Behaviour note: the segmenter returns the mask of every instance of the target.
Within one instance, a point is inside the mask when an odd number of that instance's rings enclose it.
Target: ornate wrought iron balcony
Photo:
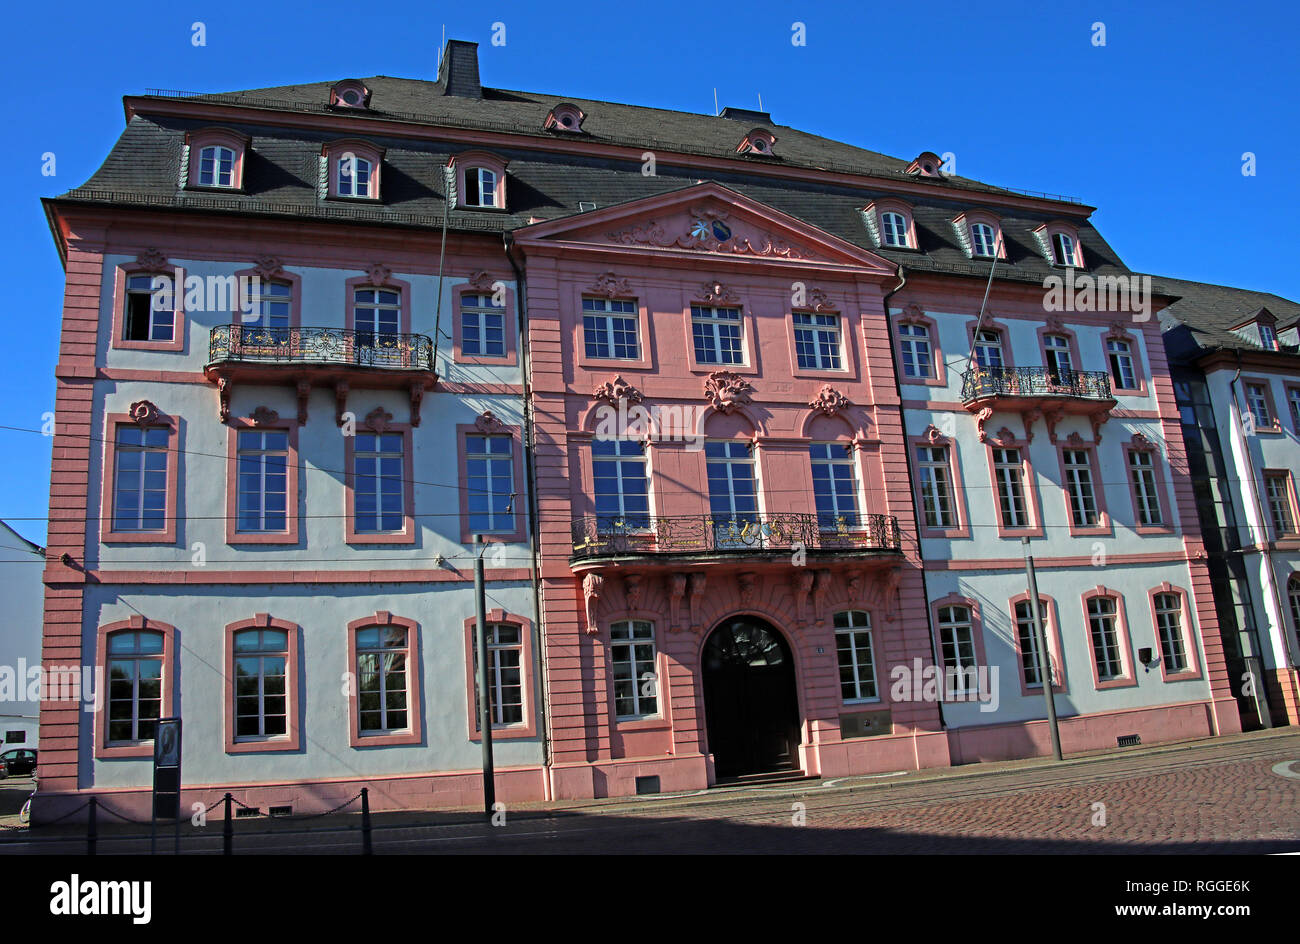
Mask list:
[[[824,527],[817,514],[785,514],[740,516],[722,520],[709,515],[632,518],[615,518],[607,516],[586,516],[572,520],[573,560],[622,555],[652,556],[710,553],[737,553],[788,552],[800,546],[810,551],[825,550],[852,551],[899,551],[902,545],[897,518],[881,514],[861,515],[850,521],[841,518],[831,527]]]
[[[1113,402],[1109,375],[1103,371],[1059,371],[1044,367],[1021,368],[1009,367],[976,367],[963,373],[962,398],[966,405],[985,400],[1007,398],[1070,398],[1102,402]]]
[[[433,372],[433,342],[428,336],[417,334],[402,334],[315,327],[272,328],[238,325],[218,325],[210,331],[209,364],[234,363],[249,364],[322,365]]]

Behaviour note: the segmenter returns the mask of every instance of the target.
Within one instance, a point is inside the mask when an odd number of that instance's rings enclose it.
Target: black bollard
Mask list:
[[[223,855],[231,855],[233,843],[232,799],[232,794],[228,792],[224,795],[225,813],[225,818],[223,826]]]
[[[373,854],[371,831],[371,822],[368,798],[368,788],[363,787],[361,791],[362,813],[363,855],[369,855]]]

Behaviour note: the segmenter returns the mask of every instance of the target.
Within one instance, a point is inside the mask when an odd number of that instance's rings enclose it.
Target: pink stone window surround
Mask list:
[[[106,544],[121,543],[173,545],[177,542],[177,515],[180,474],[179,418],[160,415],[141,426],[130,414],[108,414],[105,419],[100,526],[100,541]],[[164,502],[162,528],[155,530],[118,530],[116,506],[119,450],[119,434],[120,430],[166,432],[166,446],[145,446],[145,451],[164,450],[166,461]],[[146,476],[152,473],[147,467],[142,469]],[[150,482],[144,482],[146,488],[153,492]],[[130,475],[131,469],[124,469]]]
[[[1077,334],[1074,330],[1056,321],[1049,321],[1049,323],[1037,329],[1043,366],[1051,373],[1060,363],[1062,355],[1068,358],[1070,371],[1077,372],[1083,369],[1082,360]]]
[[[233,418],[229,421],[226,487],[226,542],[231,545],[250,545],[273,544],[295,545],[299,543],[299,492],[301,472],[298,451],[299,426],[291,417],[277,418],[271,422],[259,421],[245,417]],[[285,461],[287,475],[286,508],[286,529],[282,531],[240,531],[239,526],[239,435],[241,431],[279,431],[287,435],[287,455]]]
[[[456,312],[453,321],[453,358],[456,363],[471,365],[515,366],[518,362],[515,341],[515,291],[507,286],[504,292],[504,306],[486,309],[480,304],[474,304],[472,300],[486,297],[490,300],[496,295],[490,287],[482,289],[462,286],[456,292]],[[467,353],[465,349],[465,321],[464,316],[467,306],[475,311],[486,310],[500,313],[503,327],[503,354]],[[483,319],[478,317],[480,350],[484,338]]]
[[[883,703],[886,685],[882,686],[882,665],[880,661],[875,630],[877,623],[874,610],[858,607],[841,610],[834,613],[832,620],[836,646],[841,702],[845,706],[869,705]]]
[[[419,625],[415,620],[395,616],[388,611],[379,611],[375,615],[351,621],[347,626],[348,648],[348,671],[351,683],[348,687],[349,743],[354,748],[421,744],[423,707],[421,689],[422,664]],[[405,668],[405,729],[393,729],[380,733],[363,733],[361,726],[362,701],[360,695],[365,685],[373,686],[374,682],[365,677],[367,667],[359,664],[358,635],[364,631],[378,628],[381,639],[397,636],[398,631],[405,630],[402,645],[368,657],[366,662],[374,664],[387,676],[382,680],[385,687],[392,683],[398,655]],[[367,699],[365,704],[370,705],[375,700]]]
[[[1111,330],[1101,339],[1113,393],[1135,396],[1146,396],[1148,392],[1146,378],[1142,363],[1141,349],[1136,338],[1127,332],[1112,326]],[[1132,383],[1127,385],[1120,382],[1125,379],[1122,359],[1125,352],[1131,372]],[[1121,364],[1116,364],[1117,358],[1121,359]]]
[[[379,203],[382,198],[382,168],[385,149],[360,139],[344,139],[327,143],[322,148],[322,155],[326,158],[327,176],[326,199]]]
[[[461,471],[461,487],[459,491],[460,525],[460,542],[472,545],[475,532],[471,529],[469,493],[466,486],[468,458],[470,454],[469,437],[478,436],[503,436],[509,438],[511,449],[512,482],[515,495],[511,509],[514,521],[514,530],[486,533],[482,536],[486,542],[515,543],[526,539],[526,504],[524,500],[524,489],[522,447],[522,430],[520,426],[501,423],[488,424],[457,424],[456,429],[458,452],[458,467]]]
[[[936,651],[940,658],[939,666],[943,678],[942,685],[944,702],[966,703],[972,700],[974,693],[967,688],[964,697],[955,697],[955,692],[949,688],[949,670],[988,667],[979,601],[954,592],[931,602],[931,616],[935,634]],[[969,682],[969,676],[957,676],[958,692],[963,681]]]
[[[991,488],[991,495],[999,538],[1043,537],[1044,531],[1036,478],[1027,441],[1013,438],[994,441],[991,437],[986,446]],[[1018,513],[1021,524],[1007,524],[1005,508]],[[1017,470],[1019,485],[1019,500],[1016,502],[1015,487]]]
[[[912,206],[904,201],[893,198],[880,198],[867,205],[862,212],[869,214],[874,221],[875,232],[880,248],[911,250],[918,250],[918,242]],[[887,215],[892,215],[892,219],[887,219]]]
[[[691,300],[683,307],[683,317],[688,368],[691,372],[703,374],[724,370],[746,375],[757,374],[755,332],[755,318],[740,301],[709,301]],[[707,349],[719,355],[718,361],[702,361],[698,359],[696,335],[701,332],[705,335],[702,339]],[[723,359],[731,349],[731,330],[734,325],[739,345],[739,361],[731,362]],[[719,313],[730,311],[739,312],[739,318],[730,321]]]
[[[962,480],[961,465],[956,454],[957,446],[955,440],[944,437],[913,436],[908,438],[909,448],[912,452],[912,461],[917,471],[916,492],[920,538],[970,538],[970,526],[966,504],[966,493]],[[926,483],[921,450],[937,449],[941,449],[947,475],[950,508],[955,520],[952,527],[933,527],[929,525],[926,510]],[[927,452],[924,456],[928,458],[932,455]]]
[[[571,297],[572,310],[575,311],[573,345],[578,366],[602,370],[653,370],[655,366],[655,343],[653,327],[648,307],[639,300],[640,296],[634,293],[621,294],[611,297],[576,288]],[[585,311],[583,302],[587,300],[630,302],[633,310],[630,314],[613,313],[618,316],[635,318],[637,338],[637,356],[629,358],[607,357],[587,354],[587,349],[585,324],[587,315],[606,316],[610,313]],[[688,357],[693,364],[693,353],[688,353]],[[689,319],[689,307],[684,317]],[[720,369],[713,366],[710,371]]]
[[[1062,650],[1058,609],[1054,598],[1040,592],[1040,614],[1046,634],[1053,681],[1052,689],[1055,694],[1068,694],[1068,684]],[[1027,680],[1024,665],[1026,652],[1022,642],[1018,612],[1019,605],[1030,603],[1029,592],[1024,591],[1008,600],[1008,611],[1011,621],[1012,638],[1017,660],[1017,675],[1022,696],[1042,696],[1043,691],[1041,682],[1031,685]],[[1028,611],[1032,622],[1032,606]],[[1038,655],[1035,648],[1032,655]]]
[[[416,526],[414,514],[414,464],[412,427],[408,424],[384,423],[382,432],[359,421],[355,435],[344,437],[345,451],[345,543],[361,545],[412,545],[416,539]],[[357,528],[356,473],[358,437],[373,437],[377,440],[392,436],[400,437],[402,450],[400,493],[403,504],[401,514],[402,530],[361,531]],[[374,459],[381,466],[380,479],[376,486],[380,495],[385,494],[384,482],[391,482],[392,477],[382,470],[383,459]],[[371,441],[367,439],[361,442],[367,444]],[[387,494],[392,495],[391,485]]]
[[[967,210],[952,220],[961,235],[969,256],[974,259],[992,259],[1005,260],[1007,256],[1001,221],[995,214],[977,210]],[[981,240],[977,227],[987,227],[982,232],[986,237]]]
[[[1095,443],[1060,441],[1056,446],[1061,474],[1062,491],[1069,530],[1071,537],[1090,536],[1105,536],[1113,534],[1113,526],[1106,507],[1104,481]],[[1067,464],[1068,459],[1077,458],[1080,453],[1086,457],[1086,465],[1077,466],[1078,472],[1087,471],[1091,487],[1093,508],[1097,519],[1095,524],[1078,524],[1075,515],[1075,464]]]
[[[1054,221],[1037,226],[1033,231],[1043,247],[1045,256],[1054,267],[1063,268],[1085,268],[1082,250],[1077,227],[1063,221]],[[1065,253],[1064,258],[1058,258],[1064,248]]]
[[[294,623],[272,618],[269,614],[259,613],[253,617],[228,624],[225,628],[225,656],[224,733],[226,753],[270,753],[299,751],[301,744],[301,695],[298,684],[300,628]],[[286,732],[281,735],[241,736],[237,734],[237,709],[236,638],[239,633],[269,630],[285,633],[283,694]],[[257,658],[266,655],[260,651],[248,651],[248,658]],[[263,697],[276,698],[274,692],[264,692]]]
[[[109,667],[114,658],[108,651],[111,638],[118,633],[145,633],[161,635],[161,653],[142,652],[137,654],[119,653],[121,658],[128,661],[140,660],[159,661],[161,668],[161,703],[158,708],[158,718],[172,717],[175,713],[177,684],[176,629],[171,625],[133,614],[129,619],[108,623],[97,628],[95,669],[105,688],[105,700],[102,708],[96,712],[94,755],[96,759],[149,758],[154,754],[153,738],[135,741],[109,742],[109,723],[113,713]],[[139,710],[143,706],[133,700],[133,713],[146,714]]]
[[[833,379],[846,383],[857,379],[859,370],[857,361],[858,335],[854,319],[844,312],[834,309],[823,309],[817,310],[793,308],[785,318],[792,377],[820,378]],[[799,335],[824,331],[826,327],[817,323],[826,316],[833,316],[836,320],[835,328],[839,336],[839,358],[840,364],[839,368],[801,366],[799,359]],[[796,324],[795,315],[804,316],[813,320],[814,324]]]
[[[1155,445],[1136,434],[1128,443],[1123,444],[1124,470],[1132,503],[1134,528],[1137,534],[1174,534],[1174,510],[1170,502],[1164,475],[1164,464]],[[1143,524],[1143,506],[1151,507],[1151,494],[1159,511],[1161,523]],[[1143,482],[1141,496],[1139,492],[1139,479]],[[1148,499],[1145,503],[1140,499],[1144,496]],[[1135,477],[1135,472],[1142,474]]]
[[[1010,342],[1011,334],[1009,326],[1004,323],[985,317],[981,323],[978,319],[971,319],[966,324],[966,334],[969,347],[976,352],[971,361],[971,366],[1014,367],[1014,361]],[[1001,362],[997,364],[990,363],[986,364],[978,348],[990,343],[987,337],[990,332],[997,337],[997,347],[1000,352]],[[977,326],[981,340],[977,345]]]
[[[611,720],[621,729],[655,728],[667,726],[667,694],[662,683],[665,678],[664,653],[660,652],[658,624],[653,620],[630,616],[610,621],[605,630],[609,669],[607,685]]]
[[[149,266],[136,262],[117,265],[114,275],[112,333],[110,339],[110,349],[143,350],[166,352],[182,352],[185,347],[186,320],[184,310],[184,294],[185,270],[168,264],[161,266]],[[171,337],[167,339],[151,340],[126,340],[129,279],[134,276],[148,276],[165,277],[171,285],[173,316]],[[166,300],[160,297],[153,304]]]
[[[905,384],[922,384],[928,386],[947,386],[946,370],[937,322],[923,313],[915,306],[910,306],[895,318],[893,335],[900,366],[900,381]],[[928,344],[929,358],[926,357],[921,343]],[[923,335],[915,329],[924,329]]]
[[[494,721],[492,727],[492,740],[537,738],[537,714],[535,708],[532,638],[532,621],[525,617],[495,608],[486,613],[486,620],[490,631],[492,626],[507,625],[517,628],[519,642],[514,648],[518,654],[518,667],[522,721],[504,724]],[[479,721],[475,697],[477,682],[475,654],[477,643],[477,621],[475,616],[464,620],[466,699],[468,736],[471,741],[481,741]],[[492,637],[489,631],[489,647],[492,647]],[[495,687],[497,683],[490,679],[490,684]]]
[[[1240,379],[1241,396],[1246,405],[1244,412],[1254,415],[1255,432],[1274,433],[1283,433],[1280,414],[1277,409],[1273,394],[1272,381],[1266,377],[1243,375]]]
[[[507,161],[492,153],[484,151],[466,151],[453,156],[447,166],[454,168],[456,189],[456,207],[461,209],[507,211],[506,179]]]
[[[1125,603],[1122,595],[1101,585],[1084,593],[1081,597],[1083,624],[1087,636],[1093,682],[1095,690],[1134,687],[1138,684],[1134,668],[1135,663],[1127,619]],[[1107,663],[1118,666],[1118,673],[1110,678],[1102,679],[1098,664],[1103,657]],[[1098,648],[1097,629],[1114,631],[1102,637],[1103,648]],[[1096,614],[1089,606],[1093,600],[1110,601],[1098,604]]]
[[[242,192],[245,158],[250,142],[248,135],[225,128],[210,128],[187,132],[186,137],[189,164],[186,170],[186,189]],[[222,163],[220,158],[228,155],[228,165]],[[212,175],[205,179],[205,173]]]
[[[1199,662],[1195,628],[1192,621],[1192,612],[1188,604],[1188,593],[1183,589],[1166,582],[1150,590],[1148,596],[1155,642],[1154,656],[1159,660],[1163,682],[1201,679],[1202,675]],[[1182,670],[1171,672],[1166,664],[1165,635],[1161,624],[1163,620],[1171,630],[1170,615],[1175,621],[1184,666]],[[1164,604],[1174,603],[1172,608]]]

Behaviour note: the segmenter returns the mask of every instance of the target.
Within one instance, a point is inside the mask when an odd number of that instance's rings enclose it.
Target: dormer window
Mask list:
[[[943,176],[942,170],[943,162],[934,152],[922,152],[907,168],[907,173],[925,177],[939,177]]]
[[[455,170],[456,206],[469,209],[506,209],[505,179],[506,162],[495,155],[485,152],[466,152],[453,157],[449,165]]]
[[[1044,255],[1051,264],[1061,267],[1083,268],[1083,259],[1076,229],[1072,225],[1058,221],[1039,225],[1034,231]]]
[[[1258,324],[1258,331],[1261,344],[1266,350],[1278,351],[1278,341],[1276,333],[1272,324],[1262,322]]]
[[[356,140],[346,140],[328,143],[321,152],[327,169],[327,188],[325,196],[333,199],[378,201],[380,196],[383,150],[367,142]]]
[[[246,135],[227,129],[205,129],[186,134],[188,157],[183,169],[186,175],[185,186],[192,189],[243,190],[242,173],[244,156],[249,140]]]
[[[1232,327],[1233,332],[1239,336],[1253,342],[1257,342],[1264,350],[1273,351],[1279,350],[1279,338],[1277,332],[1277,318],[1266,308],[1260,308],[1250,318]]]
[[[743,154],[754,154],[762,156],[773,156],[773,148],[777,138],[764,128],[755,128],[749,132],[736,148],[737,152]]]
[[[906,249],[917,249],[917,241],[913,215],[911,206],[900,200],[889,198],[875,201],[862,210],[864,220],[870,234],[878,247]]]
[[[982,210],[965,211],[954,219],[952,223],[961,244],[971,258],[980,259],[1006,259],[1006,252],[1001,230],[1000,220],[993,214]]]
[[[562,103],[555,106],[548,114],[544,124],[544,129],[565,132],[577,132],[581,130],[581,125],[586,115],[578,107],[570,103]]]
[[[358,80],[349,79],[338,83],[331,88],[330,100],[329,105],[337,107],[364,109],[368,108],[370,97],[370,90]]]

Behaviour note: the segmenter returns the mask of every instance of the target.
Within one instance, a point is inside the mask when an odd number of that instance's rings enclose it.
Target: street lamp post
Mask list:
[[[477,682],[479,713],[478,717],[481,740],[485,815],[491,820],[495,803],[494,766],[492,736],[492,716],[489,680],[486,609],[483,556],[486,545],[482,534],[475,534],[474,540],[479,546],[474,568],[477,619],[476,637],[477,669]]]
[[[1022,538],[1034,633],[1038,643],[1039,669],[1043,689],[1054,759],[1060,762],[1063,758],[1060,742],[1058,722],[1055,708],[1050,656],[1045,628],[1042,617],[1033,558],[1029,551],[1029,537]]]

